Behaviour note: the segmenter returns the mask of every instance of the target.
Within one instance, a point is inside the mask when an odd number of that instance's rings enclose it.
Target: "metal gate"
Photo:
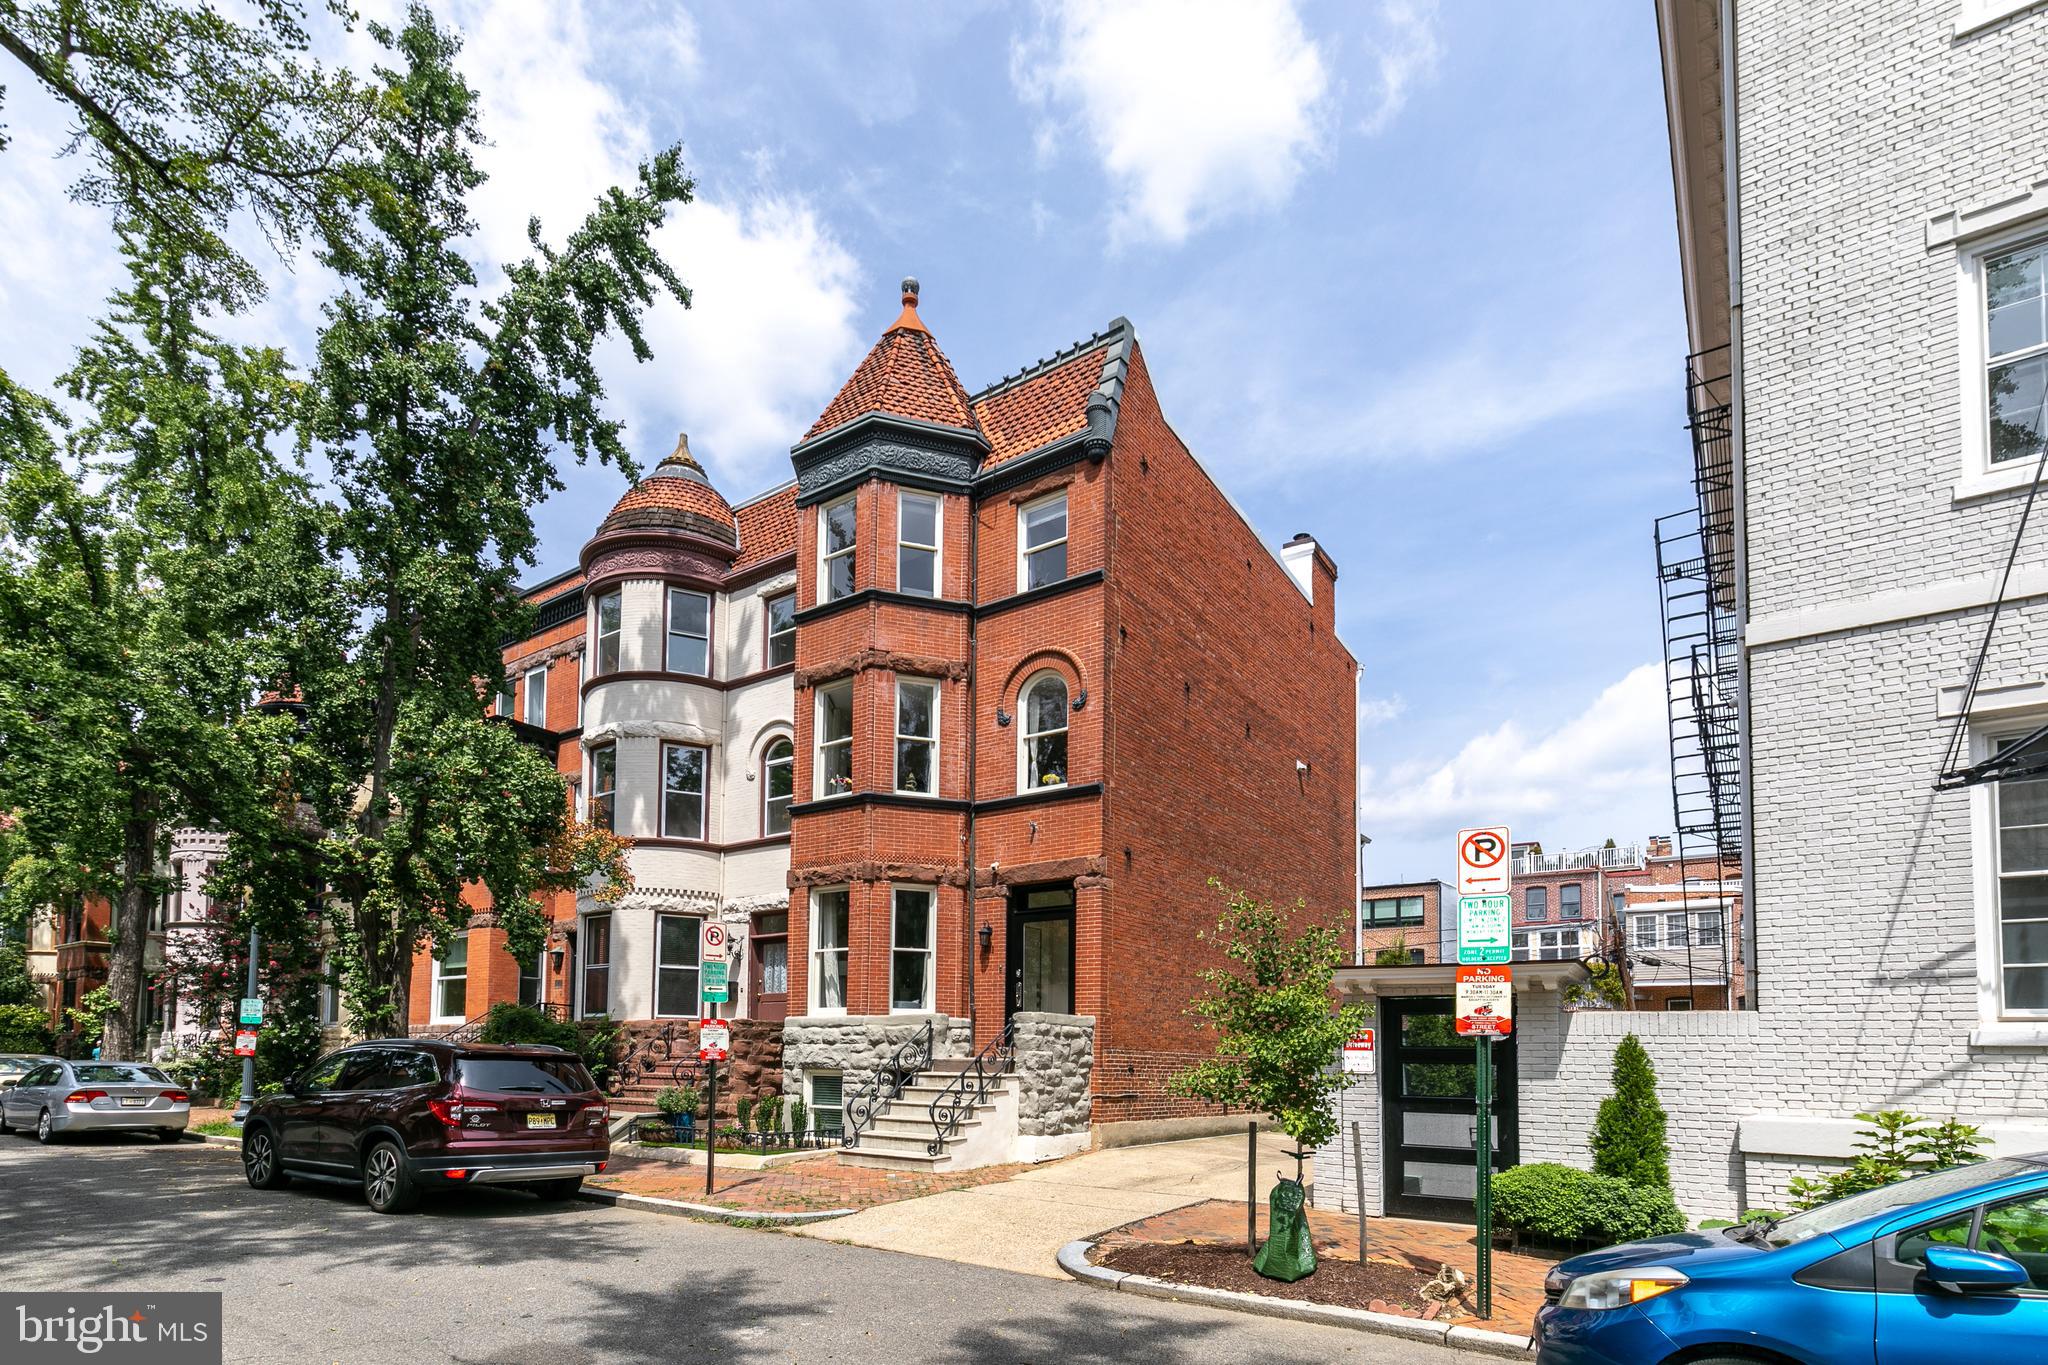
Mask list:
[[[1475,1220],[1477,1119],[1475,1042],[1456,1036],[1451,997],[1381,997],[1378,1007],[1384,1063],[1381,1073],[1382,1166],[1387,1214],[1469,1223]],[[1516,1045],[1512,1036],[1493,1044],[1493,1088],[1494,1170],[1515,1166],[1518,1159]]]

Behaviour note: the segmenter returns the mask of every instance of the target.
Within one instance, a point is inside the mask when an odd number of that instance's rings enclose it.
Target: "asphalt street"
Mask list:
[[[429,1202],[419,1213],[388,1218],[370,1212],[354,1190],[300,1184],[269,1194],[247,1188],[234,1149],[105,1136],[46,1149],[23,1137],[0,1137],[0,1282],[12,1289],[219,1290],[224,1293],[226,1360],[277,1362],[662,1362],[1041,1362],[1064,1365],[1104,1362],[1396,1362],[1444,1365],[1477,1357],[1389,1338],[1129,1297],[1075,1284],[893,1252],[585,1204],[546,1205],[520,1192],[480,1190]]]

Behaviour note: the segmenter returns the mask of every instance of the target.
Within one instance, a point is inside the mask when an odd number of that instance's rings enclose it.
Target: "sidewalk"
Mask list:
[[[761,1169],[714,1167],[714,1190],[707,1198],[702,1165],[679,1165],[643,1158],[617,1157],[603,1174],[586,1180],[587,1187],[716,1206],[740,1212],[804,1213],[835,1209],[866,1209],[1008,1179],[1027,1167],[1010,1165],[952,1173],[897,1172],[842,1166],[830,1156]],[[834,1220],[829,1226],[842,1226],[846,1220]]]
[[[1142,1146],[1106,1149],[1031,1168],[1006,1168],[1014,1178],[891,1204],[800,1230],[797,1234],[1053,1278],[1063,1278],[1055,1257],[1066,1243],[1193,1203],[1244,1197],[1246,1138],[1240,1134]],[[1291,1145],[1283,1134],[1261,1134],[1259,1167],[1262,1191],[1271,1186],[1274,1170],[1293,1171],[1293,1159],[1280,1154]]]

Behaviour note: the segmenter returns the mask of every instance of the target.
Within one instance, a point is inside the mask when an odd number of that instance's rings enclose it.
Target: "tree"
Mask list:
[[[1294,916],[1306,911],[1299,900],[1291,913],[1240,892],[1233,891],[1214,931],[1203,931],[1203,940],[1216,942],[1234,967],[1207,969],[1200,974],[1208,989],[1189,1008],[1216,1032],[1216,1057],[1177,1074],[1167,1081],[1170,1093],[1272,1115],[1302,1149],[1323,1145],[1338,1133],[1333,1098],[1352,1082],[1333,1065],[1344,1043],[1369,1023],[1370,1009],[1356,1004],[1332,1007],[1332,982],[1343,957],[1338,931],[1317,922],[1295,929]],[[1211,878],[1210,886],[1223,893],[1223,884]]]
[[[484,700],[503,680],[500,642],[524,633],[531,614],[518,595],[518,573],[535,559],[531,506],[561,486],[552,458],[556,448],[632,468],[616,423],[604,417],[593,348],[616,332],[647,360],[639,316],[661,290],[688,304],[688,292],[649,240],[670,206],[687,202],[691,187],[674,148],[645,163],[633,189],[612,188],[559,250],[528,224],[535,256],[505,268],[502,287],[476,304],[480,284],[460,249],[473,228],[467,200],[483,179],[470,154],[479,137],[475,95],[454,66],[460,42],[415,5],[402,32],[371,26],[395,63],[377,70],[388,115],[372,128],[370,152],[376,187],[352,231],[329,238],[321,257],[344,281],[318,341],[314,427],[344,501],[332,546],[349,623],[342,650],[296,679],[307,706],[307,739],[294,763],[295,782],[315,811],[318,880],[333,896],[345,994],[362,1029],[404,1028],[413,955],[430,940],[444,947],[468,925],[464,886],[482,886],[515,955],[537,955],[546,929],[533,893],[599,882],[611,893],[625,886],[621,841],[573,823],[555,764],[484,714]]]
[[[1383,967],[1408,965],[1409,953],[1405,940],[1405,934],[1398,932],[1390,943],[1375,952],[1375,966]]]
[[[358,184],[353,153],[377,111],[377,99],[346,71],[329,71],[302,56],[309,40],[299,0],[247,0],[250,23],[238,23],[215,5],[166,0],[42,0],[0,0],[0,49],[76,115],[70,149],[85,151],[88,166],[72,193],[84,202],[116,208],[120,221],[145,225],[153,238],[187,258],[225,300],[240,304],[262,293],[261,275],[224,239],[224,229],[237,212],[246,213],[276,246],[290,246],[307,226],[338,231]],[[346,24],[347,12],[331,0],[328,8]]]
[[[1666,1117],[1656,1092],[1656,1077],[1650,1058],[1635,1034],[1626,1035],[1615,1051],[1612,1069],[1613,1093],[1601,1102],[1591,1137],[1595,1174],[1621,1178],[1641,1187],[1670,1188]]]
[[[130,282],[61,383],[90,412],[58,453],[47,408],[40,433],[18,423],[0,441],[0,527],[7,549],[0,557],[0,782],[29,852],[9,872],[49,904],[101,896],[112,904],[104,1055],[121,1058],[141,1048],[149,912],[166,885],[157,868],[170,827],[223,823],[263,780],[280,727],[250,708],[255,691],[287,665],[317,592],[319,517],[302,478],[271,448],[293,428],[302,393],[277,349],[228,345],[206,329],[204,315],[220,302],[207,275],[182,250],[135,227],[121,233]]]

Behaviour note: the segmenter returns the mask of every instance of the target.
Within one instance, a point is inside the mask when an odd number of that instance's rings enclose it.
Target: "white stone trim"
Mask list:
[[[1960,0],[1955,18],[1952,36],[1960,38],[2042,4],[2044,0]]]
[[[1744,632],[1745,645],[1755,648],[1840,633],[1878,625],[1988,606],[1997,598],[1998,574],[1986,574],[1945,580],[1920,587],[1898,590],[1812,608],[1773,613],[1752,618]],[[2007,603],[2048,595],[2048,564],[2015,566],[2006,594]]]
[[[1779,1110],[1746,1115],[1739,1120],[1738,1149],[1746,1156],[1764,1155],[1827,1160],[1852,1160],[1862,1154],[1856,1146],[1866,1125],[1854,1118],[1815,1111]],[[2008,1122],[1993,1122],[1982,1125],[1988,1156],[2029,1154],[2048,1150],[2048,1126]]]
[[[620,720],[606,723],[585,732],[580,739],[585,750],[602,747],[627,739],[653,739],[666,742],[691,744],[714,749],[722,742],[722,735],[703,727],[677,722],[653,720]]]
[[[1993,232],[2038,214],[2048,213],[2048,177],[2043,177],[1999,196],[1953,207],[1930,216],[1925,230],[1927,251],[1932,252],[1987,232]],[[1986,3],[2039,4],[2044,0],[1982,0]]]
[[[1974,717],[2048,707],[2048,677],[2038,676],[2023,680],[1981,680],[1971,701],[1970,714]],[[1968,691],[1967,679],[1936,687],[1936,719],[1953,720],[1961,713],[1963,695]]]

